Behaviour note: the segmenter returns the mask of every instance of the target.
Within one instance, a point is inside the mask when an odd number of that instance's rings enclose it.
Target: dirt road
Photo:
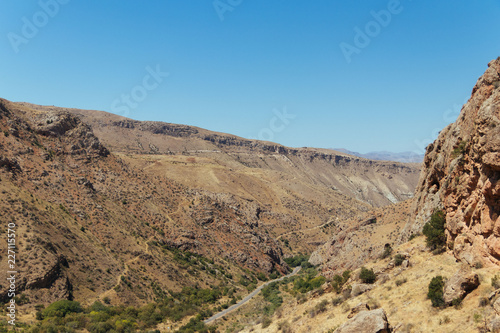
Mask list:
[[[237,303],[222,311],[205,320],[204,322],[205,324],[209,324],[215,320],[220,318],[232,311],[237,309],[246,303],[259,293],[264,287],[271,283],[275,282],[280,281],[287,277],[291,277],[295,275],[300,271],[301,267],[299,267],[301,266],[297,267],[289,274],[280,278],[270,281],[267,282],[258,287],[243,299]]]

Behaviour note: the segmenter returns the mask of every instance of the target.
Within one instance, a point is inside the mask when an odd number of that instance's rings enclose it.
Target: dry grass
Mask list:
[[[374,289],[366,293],[343,302],[340,306],[333,305],[331,301],[339,296],[334,293],[328,293],[316,298],[309,298],[307,302],[301,304],[291,301],[283,306],[281,321],[289,321],[294,332],[328,332],[346,321],[351,308],[362,302],[385,310],[392,327],[399,326],[400,332],[434,332],[438,333],[475,332],[484,325],[485,317],[488,321],[494,312],[489,304],[479,308],[479,301],[492,291],[491,279],[498,270],[491,268],[472,269],[480,275],[481,285],[464,299],[460,308],[450,307],[443,309],[436,309],[431,306],[431,302],[426,297],[428,285],[433,276],[439,275],[450,277],[460,268],[460,264],[456,262],[455,258],[446,253],[435,256],[425,250],[424,237],[419,237],[394,250],[411,253],[411,266],[407,270],[398,267],[386,272],[390,275],[390,280],[383,285],[377,283]],[[328,300],[327,310],[310,317],[309,310]],[[382,260],[366,266],[378,271],[384,268],[388,263]],[[266,329],[257,331],[262,332],[277,332],[278,327],[274,322]],[[253,328],[250,324],[243,332],[248,332]],[[406,282],[396,286],[396,281],[406,280]],[[237,320],[236,317],[229,320]]]

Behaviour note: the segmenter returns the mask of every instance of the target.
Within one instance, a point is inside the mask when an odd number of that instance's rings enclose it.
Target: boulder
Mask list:
[[[446,283],[444,289],[444,300],[446,304],[450,305],[454,299],[462,299],[469,293],[475,289],[479,286],[479,279],[477,274],[470,271],[470,268],[466,267],[461,267]]]
[[[496,316],[489,324],[488,327],[490,332],[499,332],[500,330],[500,317]]]
[[[351,293],[352,293],[353,296],[357,296],[362,294],[372,289],[373,287],[372,285],[366,284],[353,284]]]
[[[382,308],[370,311],[363,311],[359,313],[353,318],[349,320],[338,328],[334,333],[388,333],[392,332],[389,324],[387,318],[385,311]]]
[[[493,308],[499,316],[500,314],[500,298],[497,298],[493,304],[492,303]]]
[[[359,313],[363,311],[370,311],[370,308],[368,304],[364,303],[359,303],[358,305],[351,309],[351,311],[349,315],[348,314],[348,319],[350,319],[352,318]]]
[[[496,296],[500,295],[500,289],[496,289],[496,290],[490,293],[488,297],[489,300],[492,301],[493,301],[493,300]]]

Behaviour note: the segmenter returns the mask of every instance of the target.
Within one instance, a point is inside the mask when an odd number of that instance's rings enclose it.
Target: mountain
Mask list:
[[[0,210],[4,221],[12,223],[16,234],[16,250],[21,256],[15,266],[18,276],[16,286],[29,320],[34,320],[35,305],[46,305],[62,299],[77,300],[87,307],[99,300],[114,305],[140,306],[161,300],[168,303],[161,312],[193,299],[192,293],[210,293],[203,308],[214,308],[246,294],[248,288],[259,280],[291,271],[283,259],[299,252],[309,253],[329,238],[334,231],[333,224],[353,219],[361,212],[367,212],[376,207],[411,197],[419,172],[417,167],[408,164],[372,161],[326,150],[307,148],[289,148],[277,144],[246,139],[193,127],[155,122],[139,122],[103,112],[37,106],[0,99]],[[202,307],[199,303],[189,311],[168,318],[167,322],[173,323]],[[8,284],[1,284],[0,296],[4,302],[9,300]],[[7,268],[8,255],[1,255],[1,264]],[[5,281],[7,274],[5,269],[0,275]]]
[[[288,271],[281,247],[271,235],[267,224],[279,224],[289,220],[288,216],[268,213],[266,208],[247,200],[232,201],[223,196],[189,188],[161,175],[152,175],[132,166],[118,156],[110,152],[93,133],[91,128],[72,114],[60,112],[42,112],[0,99],[0,210],[4,223],[12,223],[18,256],[15,268],[20,275],[16,283],[17,292],[30,300],[31,306],[48,303],[62,299],[76,299],[86,303],[107,297],[115,304],[130,304],[139,305],[156,300],[159,291],[179,292],[185,285],[206,288],[222,281],[228,286],[237,285],[237,278],[260,272],[267,274],[271,272],[283,273]],[[0,298],[7,301],[9,287],[2,282]],[[7,267],[8,255],[1,254],[1,267]],[[3,270],[0,277],[5,281],[7,270]]]
[[[309,253],[328,239],[332,232],[318,227],[339,220],[351,219],[359,213],[368,211],[375,207],[386,205],[411,198],[419,173],[419,165],[373,161],[323,149],[307,148],[290,148],[275,143],[244,139],[228,134],[213,132],[196,127],[158,122],[141,122],[104,112],[40,106],[19,102],[19,106],[49,114],[68,113],[77,117],[91,128],[96,137],[116,156],[126,163],[153,177],[165,177],[185,186],[215,197],[228,205],[245,209],[250,205],[254,207],[246,213],[250,216],[257,210],[259,219],[275,239],[279,240],[286,254],[297,250]]]
[[[314,196],[319,199],[325,193],[334,191],[378,207],[411,198],[420,171],[419,166],[400,163],[377,162],[325,149],[307,148],[290,148],[275,143],[244,139],[233,135],[214,132],[191,126],[146,121],[142,122],[104,112],[39,106],[25,103],[21,104],[37,110],[69,112],[76,115],[91,127],[98,138],[115,153],[144,156],[146,154],[154,156],[162,156],[165,163],[176,164],[168,161],[174,156],[196,157],[200,158],[201,165],[205,164],[236,168],[235,170],[225,170],[224,175],[232,179],[225,181],[232,182],[242,177],[240,172],[234,178],[230,175],[243,167],[259,173],[280,173],[279,180],[286,188],[288,183],[303,183],[300,191],[311,191],[311,187],[318,187],[322,190]],[[198,179],[196,172],[197,161],[182,166],[181,175],[169,174],[181,181],[186,181],[185,172],[189,172],[192,179]],[[234,188],[240,188],[237,182],[224,190],[230,191]],[[299,188],[288,188],[284,191],[298,192]],[[208,179],[201,179],[198,183],[204,183]],[[212,166],[210,173],[217,173]],[[218,187],[222,185],[220,181],[216,181]]]
[[[424,166],[415,195],[416,199],[410,219],[405,227],[402,239],[407,239],[412,234],[420,232],[432,213],[437,210],[443,210],[446,215],[446,236],[448,247],[458,259],[472,265],[479,264],[500,265],[500,185],[499,181],[500,175],[500,58],[489,63],[488,68],[473,88],[471,97],[462,109],[457,121],[444,129],[436,141],[427,147]]]
[[[424,154],[420,154],[413,152],[405,152],[397,153],[385,151],[379,151],[366,153],[364,154],[347,150],[342,148],[334,148],[333,150],[337,151],[351,155],[365,158],[373,160],[392,161],[400,162],[405,163],[422,163],[424,159]]]
[[[275,287],[274,294],[265,293],[244,309],[231,315],[221,327],[228,329],[238,327],[243,332],[332,332],[336,333],[419,332],[500,332],[500,326],[500,190],[500,57],[488,64],[488,68],[474,86],[470,99],[464,106],[456,122],[446,127],[435,141],[427,147],[421,176],[413,199],[390,206],[378,208],[357,217],[346,223],[333,224],[334,235],[311,255],[309,263],[318,267],[322,274],[315,277],[313,272]],[[282,296],[283,304],[276,313],[268,318],[262,315],[275,294]],[[445,246],[436,246],[435,240],[444,240]],[[318,281],[314,288],[306,289],[312,283]],[[423,226],[430,222],[431,228]]]

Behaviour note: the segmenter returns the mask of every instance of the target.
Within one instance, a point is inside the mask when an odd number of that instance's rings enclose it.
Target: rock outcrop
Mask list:
[[[458,259],[471,265],[479,263],[500,265],[500,129],[500,58],[489,63],[487,70],[474,86],[470,100],[465,104],[457,121],[444,129],[436,141],[427,147],[424,166],[415,195],[416,202],[413,208],[413,213],[403,231],[401,237],[402,241],[407,240],[412,234],[420,232],[432,213],[439,209],[446,213],[446,232],[448,247]]]
[[[444,295],[443,297],[446,304],[450,305],[454,300],[459,299],[461,300],[468,294],[478,287],[480,283],[479,278],[477,274],[472,272],[469,267],[463,267],[455,273],[446,283],[444,289]]]
[[[388,322],[386,312],[382,309],[377,309],[370,311],[363,311],[359,312],[356,316],[345,323],[338,328],[334,333],[388,333],[392,332],[391,328]]]

